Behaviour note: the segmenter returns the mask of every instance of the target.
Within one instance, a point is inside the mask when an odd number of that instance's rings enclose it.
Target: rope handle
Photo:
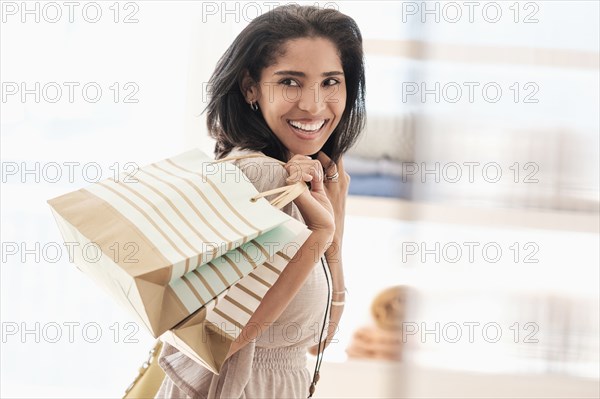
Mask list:
[[[256,195],[250,198],[250,202],[255,202],[259,199],[268,196],[276,194],[281,194],[269,203],[279,209],[281,209],[301,195],[308,187],[304,182],[299,181],[291,185],[288,185],[263,192]],[[285,165],[286,163],[274,158],[259,154],[246,154],[248,155],[232,156],[212,161],[211,163],[217,163],[257,157],[264,158],[268,158],[275,161],[281,165]]]

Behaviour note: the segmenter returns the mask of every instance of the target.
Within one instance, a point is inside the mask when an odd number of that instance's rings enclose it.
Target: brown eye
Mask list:
[[[279,83],[284,85],[287,86],[298,87],[299,85],[295,80],[288,78],[280,81]]]

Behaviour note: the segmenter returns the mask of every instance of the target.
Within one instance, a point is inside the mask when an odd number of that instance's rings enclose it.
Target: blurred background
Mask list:
[[[347,294],[345,311],[335,341],[327,348],[316,397],[598,397],[600,393],[599,259],[600,7],[595,1],[441,2],[345,1],[337,2],[299,2],[339,10],[355,19],[363,34],[367,76],[367,125],[362,139],[344,159],[351,178],[343,254]],[[0,7],[1,154],[2,162],[1,207],[1,397],[119,397],[136,375],[155,339],[71,264],[46,200],[197,146],[211,155],[213,146],[205,127],[206,84],[217,61],[236,36],[253,18],[284,2],[121,1],[117,2],[1,2]]]

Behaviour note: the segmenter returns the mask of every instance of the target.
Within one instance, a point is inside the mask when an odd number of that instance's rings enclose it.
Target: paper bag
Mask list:
[[[291,242],[301,245],[307,234],[307,228],[273,206],[263,198],[255,199],[259,194],[250,182],[240,177],[242,173],[235,165],[215,162],[200,150],[195,149],[174,157],[142,167],[134,176],[134,181],[108,179],[48,201],[64,239],[76,247],[73,259],[78,268],[99,283],[157,337],[179,323],[211,301]],[[276,199],[278,207],[283,207],[307,188],[301,183],[279,189],[282,194]]]

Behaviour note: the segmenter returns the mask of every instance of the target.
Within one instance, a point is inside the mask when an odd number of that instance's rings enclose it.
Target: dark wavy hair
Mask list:
[[[341,156],[354,145],[365,124],[366,115],[365,104],[365,78],[362,36],[355,21],[337,10],[291,4],[277,7],[270,11],[255,18],[237,37],[219,60],[209,82],[209,102],[203,113],[208,109],[207,124],[210,137],[216,140],[214,153],[217,159],[224,157],[236,146],[245,149],[261,151],[267,155],[286,162],[287,150],[268,126],[261,113],[252,111],[245,99],[242,89],[242,81],[246,69],[254,82],[259,82],[262,70],[274,64],[287,41],[300,38],[324,38],[334,43],[339,52],[346,83],[346,106],[339,123],[321,150],[337,162]]]

